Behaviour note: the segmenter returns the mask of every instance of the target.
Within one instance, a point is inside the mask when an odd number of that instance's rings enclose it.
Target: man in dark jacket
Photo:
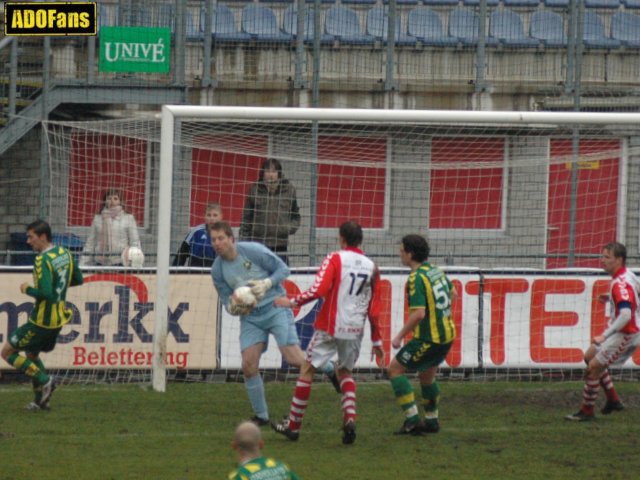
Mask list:
[[[262,165],[258,182],[251,186],[245,203],[239,235],[241,241],[255,241],[263,244],[274,252],[288,264],[288,237],[296,232],[299,228],[301,219],[294,186],[283,176],[281,163],[276,159],[270,157]]]

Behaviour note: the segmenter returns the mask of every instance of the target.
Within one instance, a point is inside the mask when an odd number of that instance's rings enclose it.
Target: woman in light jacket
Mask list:
[[[134,246],[140,248],[141,246],[135,219],[132,214],[127,213],[124,206],[121,202],[121,195],[119,190],[111,189],[105,192],[103,199],[103,208],[99,214],[95,215],[88,238],[86,242],[81,260],[81,265],[100,265],[107,266],[122,265],[121,255],[125,248]]]

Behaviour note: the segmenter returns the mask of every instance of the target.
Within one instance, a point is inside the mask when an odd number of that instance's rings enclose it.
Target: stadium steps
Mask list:
[[[30,104],[22,109],[19,114],[8,120],[4,127],[0,128],[0,156],[19,140],[43,119],[43,111],[45,117],[61,104],[111,104],[124,103],[157,104],[160,97],[164,103],[183,104],[187,102],[187,92],[185,86],[166,86],[153,88],[148,85],[133,86],[129,85],[124,89],[118,84],[111,85],[52,85],[46,95],[41,94],[34,98]]]

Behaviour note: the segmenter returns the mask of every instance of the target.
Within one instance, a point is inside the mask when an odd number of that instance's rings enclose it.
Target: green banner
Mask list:
[[[170,69],[170,55],[171,33],[170,28],[122,27],[110,27],[102,26],[99,33],[100,48],[99,70],[103,72],[131,72],[168,73]]]

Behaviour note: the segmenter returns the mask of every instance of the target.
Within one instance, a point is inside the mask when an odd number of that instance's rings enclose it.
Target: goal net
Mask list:
[[[593,334],[602,330],[611,312],[596,299],[608,289],[608,279],[598,266],[602,245],[617,240],[628,245],[630,266],[637,265],[640,167],[638,145],[638,114],[400,111],[190,107],[164,107],[160,117],[92,122],[46,122],[50,156],[49,218],[56,232],[72,233],[86,241],[107,189],[118,189],[128,212],[134,215],[145,260],[144,268],[86,265],[84,285],[70,290],[69,299],[75,314],[72,323],[64,328],[57,349],[46,357],[47,366],[64,370],[68,379],[149,380],[154,371],[154,387],[163,390],[166,379],[185,378],[195,381],[217,381],[240,377],[239,321],[221,308],[207,267],[171,265],[190,230],[205,222],[207,205],[216,203],[240,240],[274,230],[293,273],[284,284],[291,293],[311,286],[315,269],[327,253],[339,248],[337,229],[342,222],[355,218],[364,228],[363,250],[383,269],[383,333],[388,360],[394,352],[389,341],[408,315],[403,294],[407,271],[397,259],[400,239],[408,233],[425,234],[431,246],[430,260],[446,269],[460,294],[452,311],[459,335],[441,371],[445,374],[490,378],[500,375],[532,378],[561,376],[583,369],[582,354]],[[303,348],[309,340],[318,304],[311,304],[293,312]],[[289,372],[272,340],[260,364],[265,374],[281,376]],[[268,190],[261,170],[266,160],[276,160],[281,169],[280,190]],[[357,369],[361,373],[381,373],[369,355],[371,346],[366,333]],[[629,376],[640,359],[638,354],[616,373]],[[280,210],[278,216],[260,214],[260,209]],[[27,315],[19,308],[16,318],[23,322]]]

